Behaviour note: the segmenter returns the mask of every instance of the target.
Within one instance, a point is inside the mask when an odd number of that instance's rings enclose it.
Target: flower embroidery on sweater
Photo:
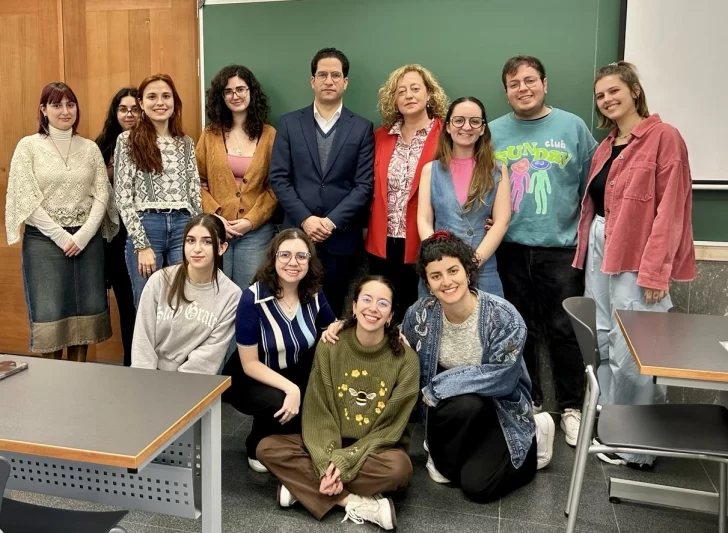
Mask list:
[[[345,377],[351,378],[351,383],[341,383],[337,388],[337,395],[343,405],[343,413],[346,420],[353,420],[360,425],[368,425],[382,413],[386,405],[382,398],[390,391],[385,382],[380,378],[371,377],[366,369],[354,369],[349,373],[344,373]],[[379,395],[380,400],[376,400]]]

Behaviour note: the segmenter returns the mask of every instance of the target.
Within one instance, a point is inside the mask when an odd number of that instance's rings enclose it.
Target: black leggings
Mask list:
[[[298,415],[283,425],[273,415],[280,410],[285,399],[285,392],[257,381],[244,374],[238,355],[234,353],[224,373],[232,376],[233,383],[224,399],[229,402],[240,412],[253,416],[253,424],[246,441],[247,456],[252,459],[256,459],[256,450],[259,443],[263,438],[274,435],[300,434],[302,430],[301,425],[301,409]],[[310,363],[300,363],[278,373],[297,385],[301,393],[301,408],[302,408],[311,368]]]
[[[535,436],[524,462],[518,470],[514,466],[491,398],[472,394],[466,394],[439,401],[437,408],[428,408],[427,435],[430,454],[439,472],[461,488],[466,496],[475,501],[482,502],[493,501],[530,482],[536,473],[537,459],[537,449]]]

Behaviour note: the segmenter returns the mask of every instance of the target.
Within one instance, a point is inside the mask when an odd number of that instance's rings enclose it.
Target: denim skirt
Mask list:
[[[30,325],[30,351],[41,353],[53,352],[67,346],[96,344],[111,337],[111,330],[104,270],[104,252],[102,238],[98,232],[79,255],[70,258],[50,239],[33,226],[26,225],[22,245],[22,269],[25,295]],[[65,228],[69,233],[73,234],[80,228]]]

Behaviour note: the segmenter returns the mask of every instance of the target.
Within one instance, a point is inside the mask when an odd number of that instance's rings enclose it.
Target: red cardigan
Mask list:
[[[602,270],[605,274],[618,274],[622,272],[637,272],[637,286],[650,289],[667,290],[671,279],[678,281],[690,281],[696,277],[696,265],[691,218],[692,198],[692,184],[686,145],[678,131],[673,127],[661,121],[657,114],[652,114],[632,129],[632,138],[628,145],[613,163],[608,175],[604,201],[605,209],[605,246]],[[583,199],[578,231],[578,244],[573,267],[584,268],[587,252],[590,225],[594,217],[595,207],[587,186],[587,191]],[[589,185],[610,157],[616,130],[613,130],[594,152],[589,175]]]
[[[375,132],[374,185],[374,192],[365,247],[368,253],[386,259],[387,223],[388,218],[387,189],[388,167],[395,148],[398,136],[389,134],[390,128],[380,127]],[[418,187],[423,166],[433,160],[439,135],[442,128],[442,121],[436,117],[426,140],[415,173],[410,189],[406,213],[405,263],[411,264],[415,263],[420,243],[417,225]]]

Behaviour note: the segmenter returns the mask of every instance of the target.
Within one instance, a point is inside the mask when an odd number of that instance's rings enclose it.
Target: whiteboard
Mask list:
[[[728,166],[722,164],[728,151],[725,146],[728,139],[728,68],[724,62],[728,49],[726,37],[726,22],[728,18],[728,0],[628,0],[625,35],[625,60],[636,64],[642,80],[650,112],[659,114],[662,120],[676,127],[685,139],[689,153],[692,176],[695,183],[712,183],[728,185]]]

